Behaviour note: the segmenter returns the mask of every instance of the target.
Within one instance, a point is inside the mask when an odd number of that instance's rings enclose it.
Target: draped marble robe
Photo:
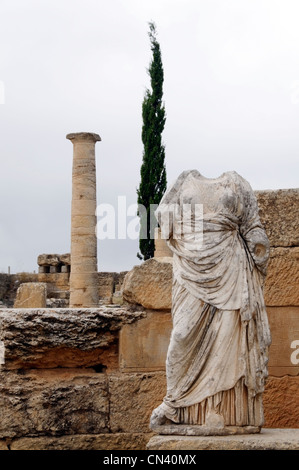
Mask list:
[[[163,424],[167,418],[175,423],[228,426],[262,426],[264,421],[263,414],[262,395],[267,374],[268,348],[271,338],[263,296],[263,285],[269,254],[269,243],[259,218],[256,198],[248,182],[235,172],[227,172],[214,179],[205,178],[196,170],[183,172],[165,194],[156,212],[162,234],[173,253],[172,319],[173,327],[166,362],[167,392],[162,404],[152,412],[151,426]],[[186,217],[185,207],[191,207],[191,216]],[[202,207],[202,211],[196,211],[195,207]]]

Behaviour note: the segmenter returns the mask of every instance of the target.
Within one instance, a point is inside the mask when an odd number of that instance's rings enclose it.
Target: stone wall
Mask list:
[[[25,283],[44,283],[47,287],[47,307],[67,307],[69,303],[69,280],[70,274],[65,272],[47,272],[43,273],[39,273],[19,273],[11,275],[7,274],[0,274],[0,307],[13,307],[15,302],[18,288]],[[114,302],[114,295],[121,290],[124,278],[127,272],[115,273],[117,272],[98,272],[98,282],[100,303],[109,303]],[[120,302],[116,295],[116,303]]]
[[[78,310],[72,309],[13,309],[0,311],[0,340],[4,349],[4,354],[0,374],[0,449],[78,449],[144,449],[150,436],[148,424],[153,405],[157,404],[164,394],[165,380],[165,373],[123,373],[119,366],[118,335],[123,326],[134,323],[147,316],[143,309],[116,307]]]
[[[290,406],[294,408],[292,421],[295,427],[299,427],[298,414],[295,410],[295,406],[299,409],[298,377],[299,373],[299,189],[287,189],[289,190],[266,191],[256,191],[260,213],[260,217],[268,236],[270,243],[270,257],[264,292],[272,336],[272,344],[270,348],[269,363],[269,371],[270,377],[268,381],[269,398],[268,405],[273,402],[278,410],[276,416],[272,412],[268,414],[268,422],[273,427],[277,420],[287,421],[288,411]],[[297,392],[292,399],[285,393],[280,392],[285,389],[286,376],[290,375],[288,383],[291,390],[294,386]],[[294,348],[298,349],[297,360],[294,354]],[[272,400],[274,390],[276,390],[276,399]]]
[[[152,410],[162,401],[166,388],[166,380],[163,361],[167,347],[165,336],[171,325],[169,312],[117,306],[92,310],[56,309],[13,309],[0,311],[0,340],[4,350],[0,375],[0,449],[46,450],[57,449],[89,450],[114,449],[119,450],[144,449],[152,434],[149,429],[149,420]],[[281,379],[271,376],[268,381],[264,398],[266,427],[298,427],[299,417],[298,411],[299,377],[285,376]]]

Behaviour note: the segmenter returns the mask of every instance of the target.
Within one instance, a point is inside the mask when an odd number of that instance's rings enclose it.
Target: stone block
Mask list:
[[[299,233],[298,229],[299,211],[299,188],[294,189],[266,190],[259,191],[255,191],[258,203],[261,222],[262,222],[267,233],[271,246],[284,247],[299,246]]]
[[[42,254],[38,256],[37,260],[37,264],[40,266],[58,266],[61,262],[58,254]]]
[[[103,434],[93,435],[91,434],[55,437],[47,437],[29,438],[31,437],[16,439],[10,445],[11,450],[71,450],[82,451],[115,450],[144,450],[151,434],[125,433],[118,433],[114,434],[111,433],[107,434]],[[0,450],[4,450],[8,450],[3,442],[3,449],[1,447],[1,441],[0,443]]]
[[[272,342],[269,351],[269,362],[268,364],[269,374],[275,376],[283,376],[287,374],[292,375],[299,375],[299,307],[267,307],[267,310],[272,338]]]
[[[112,299],[112,297],[114,290],[114,273],[106,272],[101,272],[99,273],[98,274],[98,286],[99,298],[105,300],[110,303]]]
[[[263,396],[265,423],[265,427],[270,428],[299,428],[299,376],[294,377],[286,375],[283,377],[268,377],[266,384],[265,391]]]
[[[4,350],[5,362],[1,369],[41,368],[87,366],[94,366],[100,364],[108,368],[115,368],[117,363],[118,345],[118,333],[122,326],[144,316],[144,312],[136,312],[120,307],[103,307],[96,309],[28,309],[23,310],[7,309],[0,310],[0,340],[3,344]]]
[[[299,306],[299,247],[289,248],[280,248],[272,248],[270,252],[270,256],[264,290],[265,301],[267,306]]]
[[[114,292],[112,296],[111,302],[112,304],[121,305],[123,304],[123,300],[122,293],[119,291],[115,292]]]
[[[147,445],[148,450],[210,450],[299,450],[299,430],[289,429],[263,429],[260,434],[225,436],[155,436],[151,438]],[[197,460],[199,461],[199,456],[196,456]]]
[[[152,258],[139,265],[134,267],[125,277],[123,287],[123,297],[125,301],[134,304],[139,304],[148,309],[161,310],[171,309],[172,277],[172,258],[167,257],[165,258]]]
[[[7,445],[5,441],[1,440],[0,441],[0,451],[5,450],[9,450]]]
[[[165,370],[165,363],[166,357],[172,325],[172,320],[170,312],[152,311],[148,311],[146,318],[141,319],[133,324],[124,325],[120,332],[119,344],[120,364],[121,369],[126,372],[133,371],[144,371]]]
[[[55,290],[68,290],[69,288],[69,273],[38,273],[36,281],[41,282],[47,283],[48,296],[50,297],[51,296],[51,292]]]
[[[114,290],[116,291],[120,291],[122,292],[123,285],[124,279],[128,271],[124,271],[119,273],[114,273]]]
[[[71,264],[71,260],[70,253],[67,253],[59,255],[60,261],[64,264],[69,265]]]
[[[51,436],[66,434],[92,434],[107,433],[109,429],[109,405],[107,375],[95,373],[82,369],[54,369],[56,370],[41,371],[33,370],[21,373],[0,373],[0,407],[1,411],[0,430],[0,438],[12,438],[16,437],[46,435]]]
[[[109,379],[110,407],[110,428],[112,433],[122,432],[131,433],[150,432],[149,425],[150,416],[154,408],[160,404],[166,392],[166,384],[165,373],[161,372],[156,372],[151,374],[110,374]]]
[[[14,308],[46,308],[47,288],[45,283],[33,283],[29,282],[21,284],[17,291],[16,300],[15,298]]]

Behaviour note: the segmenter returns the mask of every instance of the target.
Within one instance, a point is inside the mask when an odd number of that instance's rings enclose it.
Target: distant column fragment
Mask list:
[[[98,134],[81,132],[82,133],[71,133],[66,136],[73,144],[72,196],[71,235],[71,263],[70,286],[70,308],[86,307],[84,308],[98,307],[97,251],[96,224],[96,173],[95,150],[95,143],[102,140]]]

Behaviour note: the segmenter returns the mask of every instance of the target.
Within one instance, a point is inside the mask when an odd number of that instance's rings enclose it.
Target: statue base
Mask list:
[[[167,424],[163,425],[151,425],[151,430],[156,433],[160,435],[164,435],[193,436],[221,436],[243,434],[253,434],[260,433],[261,429],[260,427],[250,426],[226,426],[222,427],[201,425],[175,424]]]
[[[165,435],[157,435],[152,437],[147,444],[147,450],[176,450],[180,451],[185,450],[299,450],[299,429],[277,429],[263,428],[257,433],[226,435]],[[204,426],[189,426],[189,428],[194,427],[200,428]]]

